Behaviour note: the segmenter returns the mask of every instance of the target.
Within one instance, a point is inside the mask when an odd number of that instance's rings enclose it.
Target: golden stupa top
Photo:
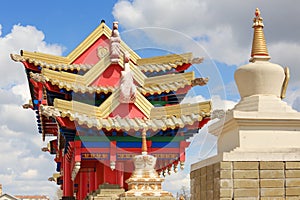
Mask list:
[[[253,42],[252,45],[251,57],[250,62],[253,62],[257,60],[268,60],[270,59],[264,35],[263,29],[264,25],[263,23],[263,19],[261,16],[260,10],[257,8],[256,7],[255,16],[253,20],[253,24],[252,28],[254,28]]]

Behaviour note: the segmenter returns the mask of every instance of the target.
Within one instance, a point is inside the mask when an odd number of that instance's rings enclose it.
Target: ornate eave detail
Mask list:
[[[202,57],[198,57],[194,58],[192,57],[192,53],[188,53],[184,54],[173,54],[164,56],[160,56],[148,58],[141,59],[137,60],[137,64],[139,69],[144,72],[156,72],[170,70],[173,68],[176,69],[176,68],[185,64],[198,64],[203,62],[204,58]]]
[[[81,103],[77,102],[72,102],[60,100],[55,100],[55,110],[60,112],[60,117],[68,117],[72,121],[77,121],[81,125],[86,124],[89,128],[94,127],[98,129],[103,129],[112,130],[112,129],[129,131],[131,129],[137,131],[143,129],[144,126],[146,130],[151,130],[156,131],[160,129],[165,130],[169,128],[172,129],[185,127],[187,125],[191,125],[204,119],[210,117],[211,103],[209,102],[203,102],[195,104],[183,104],[171,106],[166,107],[165,109],[153,107],[151,110],[150,118],[130,118],[126,117],[122,118],[118,116],[112,118],[107,116],[117,105],[108,106],[104,105],[104,109],[108,107],[108,109],[101,112],[99,108]],[[107,112],[106,117],[101,117],[102,112]]]
[[[195,79],[191,81],[191,85],[192,87],[195,86],[203,86],[207,84],[209,80],[209,78],[207,77],[205,78],[195,78]]]
[[[29,57],[23,56],[16,54],[11,54],[12,61],[13,60],[17,62],[27,62],[32,64],[35,66],[40,66],[38,67],[54,70],[63,71],[71,70],[71,71],[75,70],[80,71],[78,70],[87,71],[93,67],[93,65],[87,64],[74,64],[56,63],[50,63],[40,60]]]

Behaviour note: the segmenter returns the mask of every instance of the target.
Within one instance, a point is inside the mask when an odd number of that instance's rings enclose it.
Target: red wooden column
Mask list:
[[[117,175],[117,184],[119,184],[122,189],[124,186],[124,163],[122,162],[118,162],[116,163]]]
[[[67,160],[66,156],[64,156],[63,163],[63,196],[66,197],[73,197],[73,181],[71,179],[71,170],[70,166],[71,166],[70,162]]]
[[[103,163],[99,161],[96,166],[95,177],[95,184],[96,190],[99,186],[99,185],[103,184],[104,180],[104,174]]]
[[[87,173],[85,172],[80,172],[80,182],[79,184],[80,196],[79,200],[81,200],[85,198],[88,192],[88,184],[87,186],[88,180]]]
[[[93,171],[89,171],[89,192],[95,191],[96,190],[95,179],[95,170],[91,170]]]

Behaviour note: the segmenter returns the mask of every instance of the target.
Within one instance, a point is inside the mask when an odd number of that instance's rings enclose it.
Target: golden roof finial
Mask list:
[[[142,136],[142,154],[145,154],[143,155],[147,154],[147,148],[146,135],[146,131],[147,130],[143,129]]]
[[[252,28],[254,28],[254,32],[253,39],[251,57],[250,62],[253,62],[257,60],[269,60],[270,58],[267,48],[263,30],[264,25],[263,23],[263,19],[261,16],[260,10],[257,8],[256,7],[255,16],[253,20],[253,24]]]

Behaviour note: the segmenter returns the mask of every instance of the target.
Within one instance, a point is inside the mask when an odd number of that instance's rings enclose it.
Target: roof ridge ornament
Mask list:
[[[110,41],[111,45],[110,46],[110,58],[112,63],[116,63],[120,61],[119,60],[121,55],[121,46],[120,44],[121,40],[118,29],[118,22],[113,22],[113,27],[111,36]]]
[[[124,54],[124,69],[125,70],[121,71],[120,90],[120,95],[119,99],[120,103],[131,103],[135,102],[137,89],[136,86],[134,82],[133,73],[131,69],[130,68],[129,59],[130,61],[130,54],[126,52]]]
[[[261,60],[268,61],[270,58],[267,47],[264,35],[263,29],[264,25],[263,23],[263,19],[261,16],[260,10],[257,8],[256,7],[255,16],[253,20],[253,24],[252,28],[254,28],[253,40],[252,45],[251,57],[249,61],[252,62],[256,62],[254,61]]]

